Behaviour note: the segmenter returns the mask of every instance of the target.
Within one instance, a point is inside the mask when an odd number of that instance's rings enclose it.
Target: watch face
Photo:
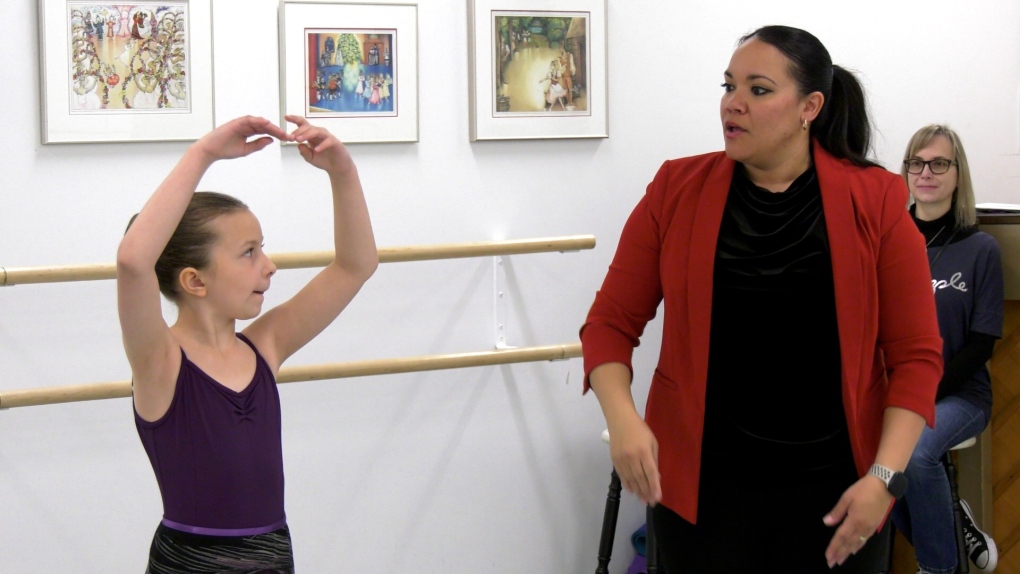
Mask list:
[[[888,482],[888,489],[891,495],[896,499],[900,499],[907,490],[908,480],[906,476],[901,472],[894,472]]]

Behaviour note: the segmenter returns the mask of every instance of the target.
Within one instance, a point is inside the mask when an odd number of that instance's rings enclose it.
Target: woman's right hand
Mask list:
[[[282,141],[290,141],[294,138],[288,133],[265,118],[250,116],[244,116],[233,120],[216,128],[196,142],[195,149],[200,152],[211,161],[243,157],[265,148],[272,143],[274,137]],[[251,141],[247,140],[254,136],[263,136]]]
[[[596,394],[606,420],[610,439],[610,453],[613,464],[624,488],[635,495],[645,504],[655,506],[661,499],[660,475],[658,469],[658,445],[654,434],[636,410],[631,392],[631,373],[628,366],[618,362],[608,362],[593,368],[589,377],[591,390]]]
[[[620,421],[613,421],[609,426],[611,459],[624,488],[635,495],[645,504],[653,506],[659,502],[662,496],[658,466],[658,447],[657,440],[645,421],[635,414]]]

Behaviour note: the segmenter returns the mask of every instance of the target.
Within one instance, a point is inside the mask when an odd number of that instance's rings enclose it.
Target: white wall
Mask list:
[[[592,233],[599,239],[594,251],[510,257],[511,344],[553,344],[572,342],[613,253],[624,220],[662,160],[721,148],[717,109],[723,70],[738,36],[762,24],[783,23],[808,28],[825,42],[837,63],[861,70],[874,107],[879,160],[895,168],[909,136],[925,122],[948,122],[961,132],[971,158],[979,201],[1017,202],[1020,143],[1020,7],[1014,2],[887,2],[668,2],[609,0],[610,138],[605,140],[468,142],[466,3],[462,0],[420,0],[420,143],[351,146],[365,185],[379,245],[388,246]],[[597,438],[604,424],[594,396],[580,396],[581,363],[572,361],[296,384],[282,387],[288,509],[300,572],[593,572],[609,466],[607,451]],[[128,399],[0,411],[0,572],[140,572],[161,510],[158,490],[133,426]],[[0,3],[4,84],[0,97],[5,136],[0,147],[0,267],[111,262],[123,227],[187,146],[181,143],[40,146],[37,10],[31,1]],[[290,365],[489,349],[492,344],[492,262],[483,260],[384,265],[341,319],[291,361]],[[125,379],[129,373],[120,346],[112,281],[0,288],[0,390]],[[329,249],[326,179],[290,150],[274,146],[257,157],[214,166],[200,187],[239,195],[260,216],[270,252]],[[219,122],[247,113],[278,117],[276,0],[214,2],[215,112]],[[612,572],[622,572],[633,555],[626,536],[643,521],[639,504],[629,495],[624,501]],[[642,405],[660,340],[656,322],[639,348],[635,394]],[[310,276],[311,270],[279,272],[267,303],[281,302]]]

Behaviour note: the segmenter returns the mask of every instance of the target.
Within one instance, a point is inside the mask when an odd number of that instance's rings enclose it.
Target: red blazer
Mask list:
[[[631,357],[647,322],[654,317],[660,301],[665,300],[662,343],[646,406],[645,418],[658,440],[663,503],[689,521],[696,522],[709,348],[716,243],[735,164],[722,152],[664,162],[625,225],[612,265],[581,329],[586,393],[590,371],[603,363],[620,362],[632,370]],[[856,468],[863,477],[876,457],[886,407],[901,407],[920,413],[931,427],[934,423],[934,401],[942,370],[942,352],[924,240],[906,211],[908,193],[903,178],[880,168],[862,168],[828,154],[815,141],[813,155],[820,184],[824,214],[831,251],[842,368],[842,396]]]

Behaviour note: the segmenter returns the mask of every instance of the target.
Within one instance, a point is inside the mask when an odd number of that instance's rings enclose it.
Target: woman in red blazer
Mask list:
[[[854,75],[834,65],[818,38],[796,28],[769,25],[743,37],[724,74],[721,116],[726,151],[665,162],[627,222],[610,269],[581,330],[587,389],[594,390],[607,420],[613,461],[624,487],[655,508],[654,525],[666,571],[687,574],[706,572],[873,572],[883,545],[871,540],[905,486],[902,473],[923,427],[933,422],[935,393],[942,369],[941,346],[923,239],[904,210],[908,194],[902,179],[866,159],[871,139],[863,92]],[[665,313],[660,354],[642,421],[630,393],[632,350],[663,300]]]

